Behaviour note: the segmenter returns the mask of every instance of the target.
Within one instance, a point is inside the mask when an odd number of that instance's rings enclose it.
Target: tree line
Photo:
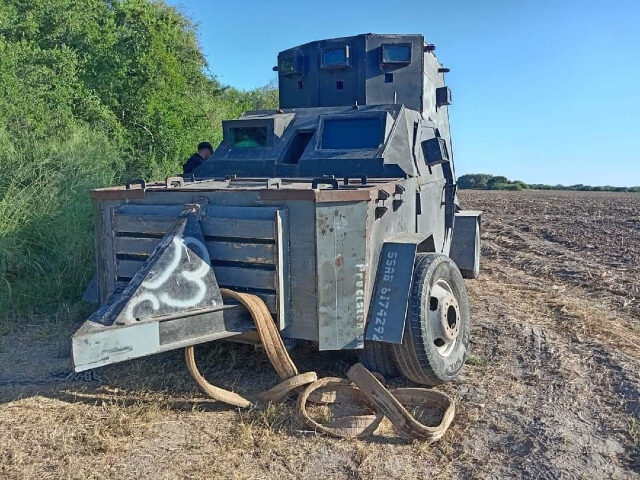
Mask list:
[[[602,186],[592,186],[580,184],[568,185],[528,184],[518,180],[513,181],[504,176],[496,176],[488,174],[467,174],[460,176],[457,180],[459,189],[507,190],[522,190],[526,189],[543,190],[594,191],[621,192],[640,192],[640,186],[628,187]]]
[[[0,314],[32,309],[50,311],[71,308],[93,274],[92,212],[88,192],[92,188],[122,183],[129,177],[157,179],[180,172],[182,163],[200,141],[207,140],[216,145],[221,139],[221,119],[237,117],[243,110],[277,107],[277,91],[270,86],[243,92],[219,83],[206,61],[197,40],[197,26],[174,7],[160,1],[134,0],[5,0],[0,3]]]

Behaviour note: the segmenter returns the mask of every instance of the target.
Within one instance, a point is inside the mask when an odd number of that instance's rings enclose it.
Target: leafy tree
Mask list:
[[[503,189],[505,188],[502,188],[510,183],[509,181],[506,177],[502,176],[493,176],[487,181],[487,185],[488,189]]]
[[[52,105],[57,112],[52,118],[81,120],[97,126],[118,143],[130,175],[151,176],[159,164],[168,160],[178,169],[180,163],[200,140],[220,141],[221,114],[238,115],[248,103],[257,103],[262,108],[274,107],[277,103],[273,87],[245,93],[226,89],[211,75],[207,74],[207,64],[198,45],[195,25],[178,11],[162,2],[139,0],[47,0],[5,0],[0,9],[0,36],[13,48],[16,68],[30,71],[29,75],[19,75],[19,81],[25,81],[35,67],[37,75],[33,81],[53,88],[39,104],[26,108],[28,125],[46,136],[48,119],[44,118]],[[15,108],[25,107],[19,101]],[[20,131],[23,125],[13,123]]]
[[[458,186],[463,189],[486,189],[488,180],[492,177],[492,175],[486,174],[466,174],[458,178]]]
[[[496,176],[485,174],[465,174],[458,178],[458,186],[462,189],[480,189],[503,190],[510,190],[514,191],[526,189],[547,190],[563,190],[586,191],[604,191],[627,192],[640,192],[640,187],[624,187],[602,186],[591,186],[579,184],[568,186],[561,185],[531,184],[527,184],[521,180],[512,181],[503,176]]]
[[[155,179],[180,171],[182,162],[202,139],[217,144],[221,138],[221,119],[237,117],[244,109],[277,107],[277,93],[272,85],[246,92],[223,86],[211,73],[197,42],[195,25],[175,8],[161,1],[133,0],[3,0],[0,4],[0,285],[0,312],[34,307],[52,309],[76,300],[92,273],[91,207],[87,189],[121,182],[132,175]]]

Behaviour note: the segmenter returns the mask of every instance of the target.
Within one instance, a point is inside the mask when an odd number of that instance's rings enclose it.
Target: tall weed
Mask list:
[[[118,151],[105,136],[84,127],[75,127],[66,138],[50,141],[36,140],[25,147],[0,152],[0,313],[9,310],[56,309],[77,298],[92,275],[93,236],[92,232],[92,208],[88,193],[91,188],[114,184],[123,168]]]

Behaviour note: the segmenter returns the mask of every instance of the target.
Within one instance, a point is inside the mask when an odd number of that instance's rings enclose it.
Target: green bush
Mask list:
[[[487,189],[488,180],[492,177],[492,175],[486,174],[468,174],[460,176],[457,180],[459,188],[464,189]]]
[[[487,188],[493,190],[500,190],[504,189],[504,187],[510,183],[508,179],[506,177],[502,176],[493,176],[488,179],[487,184]]]
[[[501,190],[507,190],[516,191],[525,189],[548,190],[598,191],[629,192],[640,192],[640,187],[624,187],[602,186],[591,186],[579,184],[568,186],[561,185],[531,184],[527,184],[519,180],[512,181],[503,176],[495,176],[487,174],[466,174],[458,177],[458,187],[461,189],[478,189]]]
[[[92,274],[92,208],[88,194],[89,189],[114,183],[122,169],[122,162],[118,151],[105,135],[82,126],[71,130],[66,138],[52,141],[37,140],[31,143],[31,148],[0,157],[1,186],[0,193],[0,282],[5,288],[0,289],[0,311],[10,309],[55,309],[62,303],[79,296]]]
[[[512,183],[504,185],[500,189],[511,191],[518,191],[523,189],[523,187],[521,183]]]
[[[54,311],[77,302],[93,271],[92,209],[88,191],[92,188],[116,184],[136,175],[156,180],[181,171],[181,165],[203,139],[217,145],[221,139],[221,119],[237,117],[245,109],[277,107],[277,92],[271,85],[247,93],[221,85],[210,72],[198,45],[195,25],[173,7],[161,1],[133,0],[6,0],[0,3],[0,313],[24,314],[27,310]]]

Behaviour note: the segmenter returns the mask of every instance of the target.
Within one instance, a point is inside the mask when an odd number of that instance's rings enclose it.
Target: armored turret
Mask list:
[[[279,53],[277,67],[279,82],[280,109],[276,111],[254,111],[243,114],[240,119],[223,122],[223,141],[209,162],[196,170],[196,177],[210,177],[236,175],[288,177],[359,176],[386,178],[399,177],[422,177],[424,181],[445,176],[453,183],[451,143],[447,108],[451,99],[451,93],[444,83],[445,70],[435,56],[433,45],[425,43],[423,35],[386,35],[364,34],[356,36],[317,41],[298,46]],[[447,164],[435,171],[431,166]]]
[[[444,73],[449,71],[441,65],[434,53],[435,46],[425,43],[423,35],[389,35],[363,34],[357,36],[315,41],[280,52],[278,56],[278,66],[273,68],[278,71],[280,108],[302,108],[362,105],[400,104],[435,119],[445,106],[450,104],[451,94],[444,82]]]

